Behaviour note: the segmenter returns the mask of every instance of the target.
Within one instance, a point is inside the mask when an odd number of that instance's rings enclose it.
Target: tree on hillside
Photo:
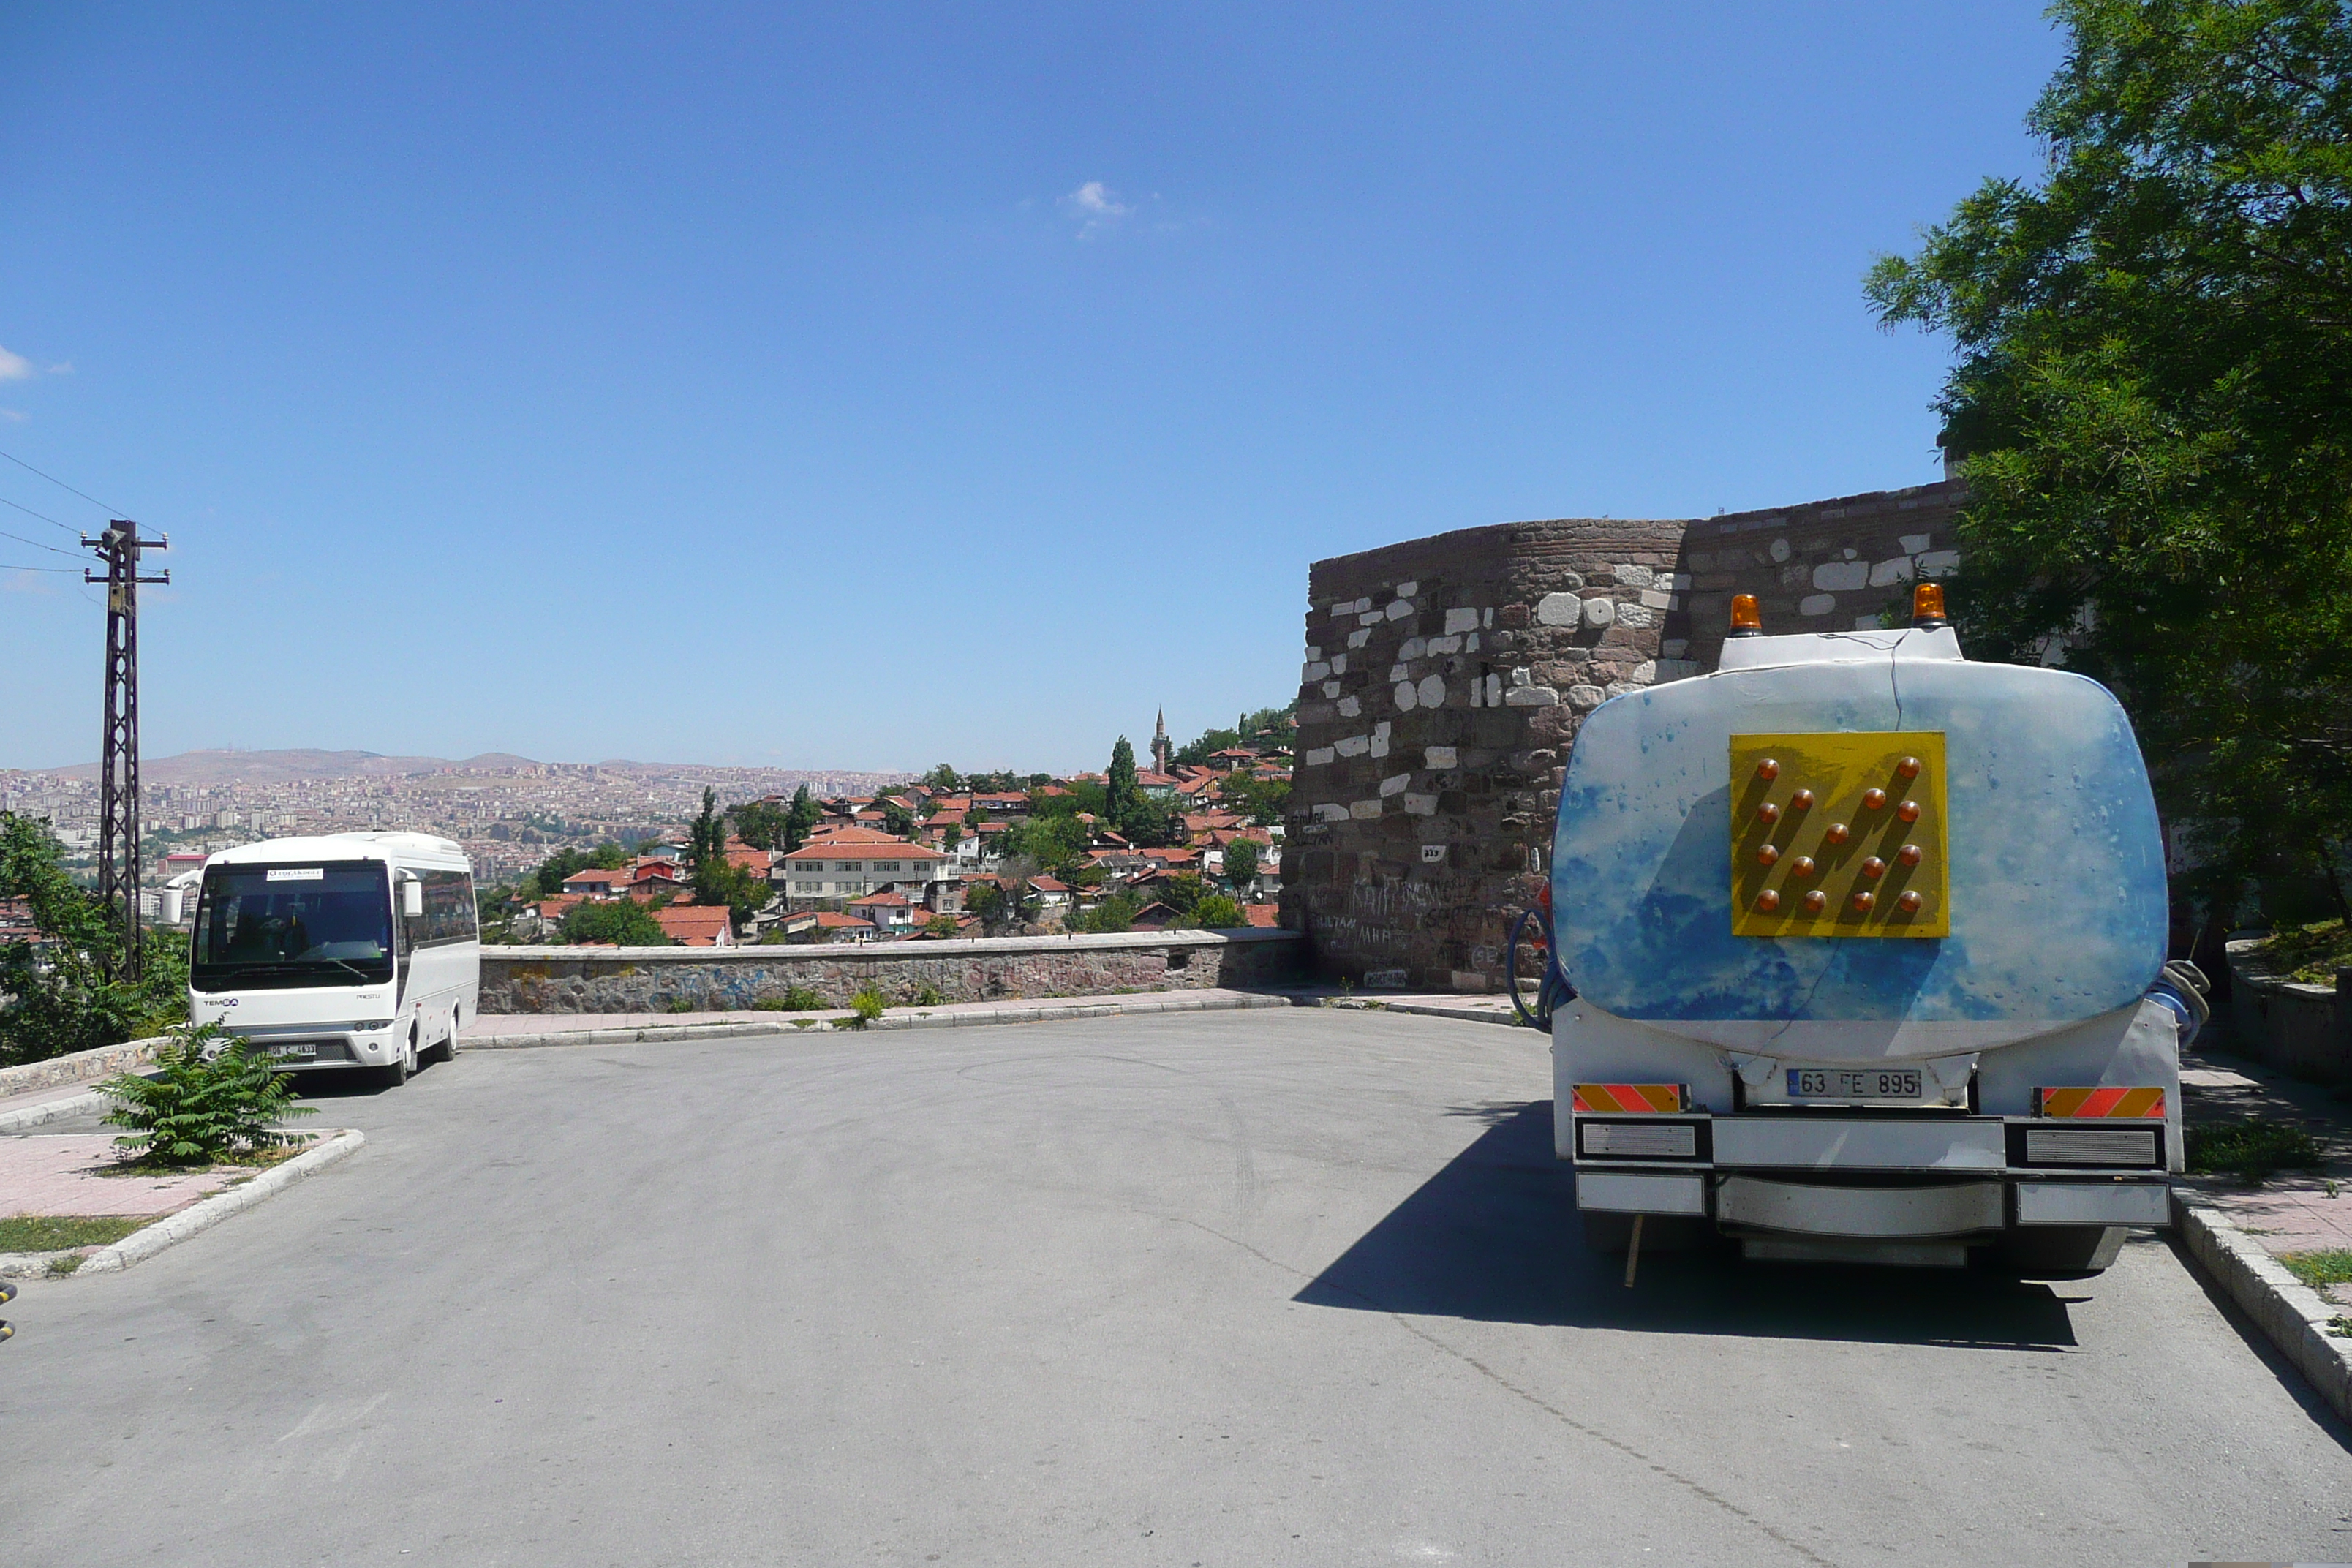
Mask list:
[[[884,830],[895,837],[911,839],[917,831],[918,824],[912,811],[895,801],[887,801],[882,807]]]
[[[1106,898],[1094,909],[1080,915],[1075,923],[1078,931],[1097,933],[1116,933],[1129,931],[1139,910],[1136,900],[1126,893],[1117,893]]]
[[[730,807],[727,813],[737,837],[754,847],[772,850],[777,848],[785,837],[788,809],[782,803],[754,801]]]
[[[796,790],[787,814],[783,847],[788,851],[796,850],[803,847],[822,819],[822,811],[814,799],[808,784],[803,782]]]
[[[522,896],[530,899],[551,899],[561,893],[563,882],[582,869],[619,869],[630,864],[630,853],[619,844],[607,841],[590,850],[569,848],[557,851],[529,874],[521,886]]]
[[[1188,918],[1192,923],[1205,929],[1231,929],[1246,926],[1247,921],[1238,902],[1228,895],[1218,893],[1203,897],[1192,910]]]
[[[950,764],[942,763],[936,765],[919,781],[922,785],[938,792],[951,794],[958,789],[960,783],[959,775]]]
[[[1075,816],[1065,814],[1017,821],[1006,828],[1001,843],[1005,857],[1022,858],[1056,875],[1082,862],[1090,839],[1087,830]]]
[[[674,944],[650,911],[631,899],[583,902],[575,906],[564,915],[559,932],[562,942],[571,944],[598,942],[622,946],[659,946]]]
[[[1969,486],[1953,609],[1979,658],[2056,661],[2110,684],[2129,710],[2168,807],[2193,819],[2223,916],[2247,877],[2291,871],[2315,875],[2342,913],[2352,911],[2352,13],[2341,0],[2058,0],[2071,49],[2029,120],[2049,151],[2040,184],[1990,179],[1908,258],[1880,260],[1866,285],[1882,320],[1949,334],[1958,353],[1940,399],[1946,448]]]
[[[1235,889],[1244,889],[1255,879],[1260,862],[1259,846],[1255,840],[1238,838],[1226,845],[1223,855],[1224,878]]]
[[[688,858],[688,868],[698,872],[710,860],[723,860],[727,836],[725,819],[717,812],[715,791],[707,785],[703,792],[700,810],[689,829]]]
[[[150,930],[142,937],[140,979],[134,983],[112,979],[125,945],[114,911],[77,886],[60,863],[61,849],[45,821],[0,811],[0,898],[25,900],[39,941],[0,944],[0,1066],[30,1062],[153,1034],[185,1016],[186,941],[179,932]]]
[[[1115,826],[1121,825],[1142,796],[1139,786],[1133,748],[1126,736],[1122,735],[1116,740],[1108,770],[1104,799],[1104,815]]]

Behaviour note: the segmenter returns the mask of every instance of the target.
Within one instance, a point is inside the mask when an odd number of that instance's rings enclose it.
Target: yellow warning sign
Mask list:
[[[1730,739],[1732,923],[1736,936],[1937,937],[1949,934],[1944,734],[1938,731],[1733,735]]]

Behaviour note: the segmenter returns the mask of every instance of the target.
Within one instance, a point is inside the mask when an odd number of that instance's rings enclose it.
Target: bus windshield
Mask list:
[[[388,982],[393,973],[391,908],[384,865],[378,861],[302,866],[231,865],[212,868],[205,876],[195,920],[191,972],[191,984],[199,991],[264,987],[311,986]]]

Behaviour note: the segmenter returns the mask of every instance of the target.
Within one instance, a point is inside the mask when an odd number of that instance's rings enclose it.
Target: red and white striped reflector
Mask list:
[[[1651,1114],[1681,1112],[1688,1109],[1686,1086],[1680,1084],[1577,1084],[1572,1087],[1572,1110],[1577,1112]]]
[[[2083,1119],[2114,1118],[2158,1120],[2165,1116],[2165,1091],[2162,1088],[2095,1087],[2091,1088],[2037,1088],[2034,1092],[2034,1114],[2041,1117]]]

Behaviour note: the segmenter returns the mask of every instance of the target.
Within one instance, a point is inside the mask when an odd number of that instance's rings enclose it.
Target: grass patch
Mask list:
[[[2304,983],[2333,984],[2335,969],[2352,965],[2352,932],[2340,919],[2283,931],[2256,945],[2252,952],[2263,966],[2289,979]]]
[[[2333,1284],[2352,1283],[2352,1249],[2328,1249],[2316,1251],[2278,1254],[2278,1260],[2304,1282],[2315,1289]]]
[[[821,994],[811,987],[792,984],[781,996],[762,996],[754,1001],[753,1006],[756,1010],[794,1012],[823,1010],[825,1005]]]
[[[2257,1118],[2239,1122],[2192,1127],[2185,1132],[2186,1168],[2191,1174],[2232,1173],[2250,1183],[2260,1183],[2283,1169],[2317,1170],[2323,1163],[2321,1149],[2309,1132],[2303,1128]]]
[[[46,1273],[50,1278],[65,1278],[76,1272],[85,1259],[85,1255],[79,1252],[72,1252],[51,1258],[46,1268]]]
[[[306,1152],[319,1135],[308,1133],[289,1134],[295,1141],[280,1147],[238,1151],[224,1153],[210,1162],[210,1169],[233,1168],[254,1172],[272,1167]],[[132,1155],[95,1169],[94,1174],[110,1177],[144,1177],[165,1172],[181,1175],[202,1168]]]
[[[672,996],[664,1005],[664,1011],[672,1014],[682,1014],[696,1011],[695,1002],[687,996]]]
[[[147,1218],[133,1216],[26,1216],[0,1220],[0,1252],[41,1252],[84,1247],[112,1245],[150,1223]]]

